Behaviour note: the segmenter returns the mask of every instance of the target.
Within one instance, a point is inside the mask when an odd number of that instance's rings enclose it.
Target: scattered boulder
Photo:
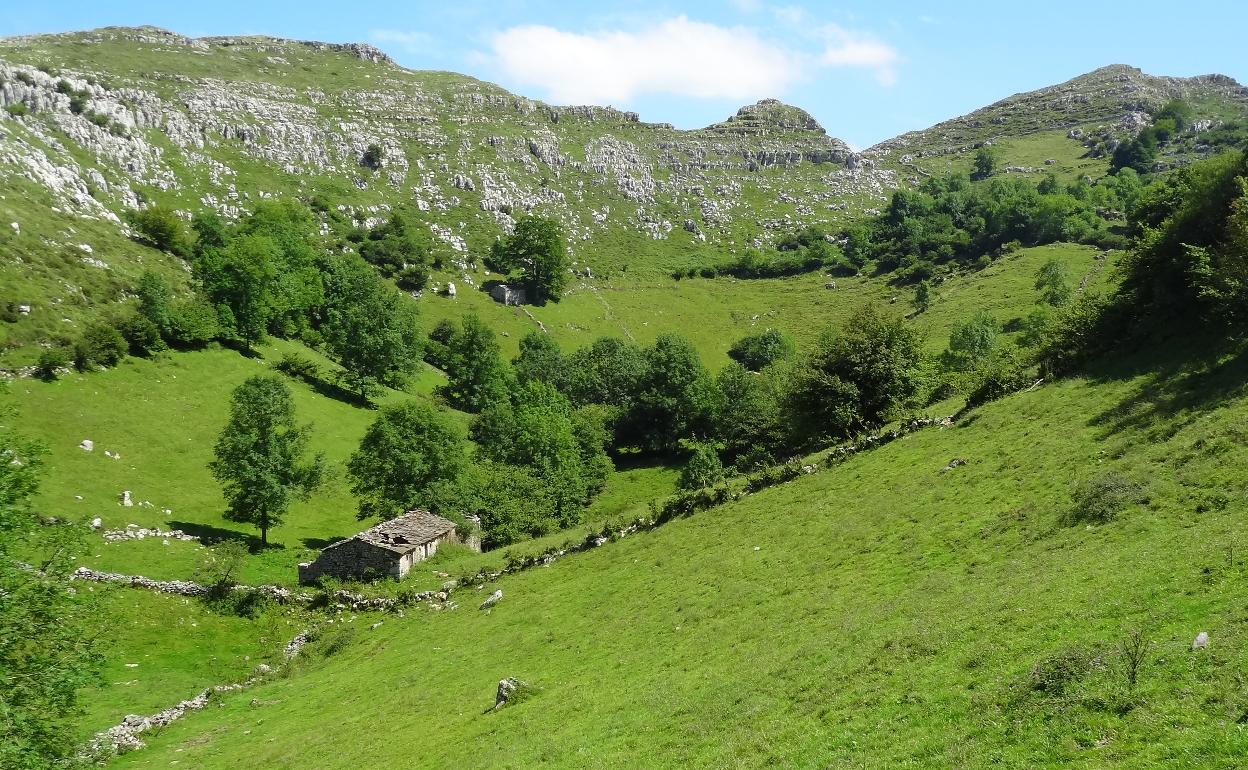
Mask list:
[[[1195,638],[1192,644],[1192,650],[1205,649],[1208,647],[1209,640],[1208,633],[1201,630]]]
[[[93,530],[97,530],[101,529],[103,525],[101,517],[97,517],[92,519],[91,523],[91,527]]]
[[[967,460],[959,458],[953,458],[942,470],[942,472],[946,472],[955,468],[968,464]]]
[[[513,677],[509,677],[499,681],[496,693],[496,701],[492,710],[497,710],[517,700],[517,696],[527,689],[527,683]]]
[[[10,225],[11,228],[15,234],[20,234],[20,224],[17,222],[11,222]]]
[[[124,490],[121,495],[121,504],[125,507],[132,507],[134,504],[129,490]]]
[[[483,610],[488,609],[496,605],[503,597],[503,593],[501,589],[495,591],[482,602],[479,608]]]
[[[90,439],[83,439],[78,446],[83,450],[89,452],[93,451],[94,447],[94,442]]]
[[[28,304],[20,304],[17,308],[19,315],[25,316],[30,314],[32,310],[32,306]]]

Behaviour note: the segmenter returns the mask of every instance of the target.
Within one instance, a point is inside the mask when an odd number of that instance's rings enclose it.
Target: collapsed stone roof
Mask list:
[[[456,527],[454,522],[425,510],[413,510],[398,517],[381,523],[352,537],[329,546],[326,550],[336,547],[353,540],[359,540],[389,550],[401,555],[411,552],[420,546],[444,535]]]

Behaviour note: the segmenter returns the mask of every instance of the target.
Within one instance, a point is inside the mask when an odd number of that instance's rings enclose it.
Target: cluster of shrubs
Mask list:
[[[779,237],[773,252],[766,254],[756,249],[746,249],[735,261],[718,264],[693,267],[673,272],[672,277],[678,280],[682,278],[712,278],[728,276],[740,279],[778,278],[823,271],[840,276],[857,275],[862,265],[848,260],[835,239],[829,237],[821,228],[812,225]]]

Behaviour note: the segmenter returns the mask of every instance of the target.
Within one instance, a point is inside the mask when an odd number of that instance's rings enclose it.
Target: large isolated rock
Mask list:
[[[494,592],[482,602],[479,608],[483,610],[491,608],[501,601],[503,594],[502,590],[499,589]]]

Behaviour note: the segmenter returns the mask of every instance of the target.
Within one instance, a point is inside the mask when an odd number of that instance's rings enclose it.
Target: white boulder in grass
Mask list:
[[[1204,649],[1208,647],[1209,638],[1207,632],[1202,631],[1196,636],[1192,644],[1192,650]]]

